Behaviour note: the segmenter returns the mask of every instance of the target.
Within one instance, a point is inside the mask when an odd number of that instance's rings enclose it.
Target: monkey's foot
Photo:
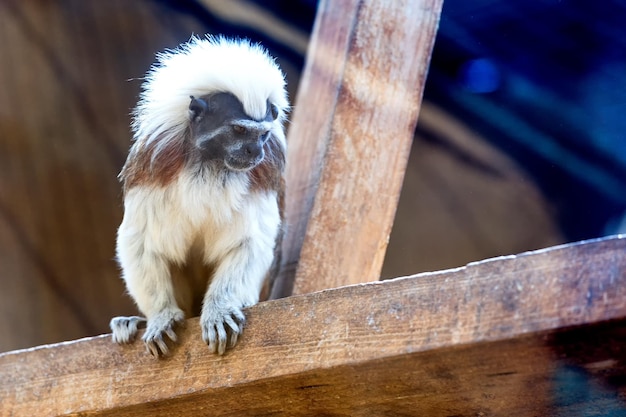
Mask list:
[[[121,316],[119,317],[114,317],[110,322],[110,327],[112,331],[112,338],[115,343],[124,344],[132,342],[136,336],[140,325],[144,326],[147,320],[145,318],[136,316],[126,317]]]
[[[177,342],[177,337],[174,328],[183,322],[184,318],[184,314],[182,310],[178,309],[167,309],[161,311],[148,319],[147,329],[142,338],[146,345],[147,350],[154,356],[158,357],[169,353],[169,349],[164,338],[165,334],[173,342]]]
[[[236,344],[238,337],[242,332],[245,321],[245,316],[240,307],[219,305],[215,303],[204,303],[200,322],[202,330],[202,338],[208,344],[209,350],[213,353],[224,354],[226,347],[231,348]]]

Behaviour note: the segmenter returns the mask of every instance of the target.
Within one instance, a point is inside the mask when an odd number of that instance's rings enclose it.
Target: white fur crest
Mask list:
[[[204,38],[194,38],[175,49],[157,55],[157,62],[147,74],[132,125],[135,140],[144,138],[148,143],[166,131],[171,135],[182,134],[188,122],[188,108],[190,95],[199,96],[216,92],[230,92],[240,100],[247,114],[252,118],[261,119],[265,116],[267,99],[279,108],[279,124],[284,120],[288,105],[283,73],[273,59],[261,45],[253,44],[246,40],[234,40],[221,37],[208,36]]]

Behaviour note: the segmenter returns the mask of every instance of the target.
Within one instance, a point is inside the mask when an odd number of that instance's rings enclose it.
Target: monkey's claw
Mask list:
[[[163,336],[167,336],[172,342],[177,342],[177,337],[174,328],[184,320],[184,313],[180,310],[164,310],[149,318],[146,331],[142,338],[149,353],[156,357],[167,355],[170,351]]]
[[[239,307],[218,307],[214,305],[203,308],[201,319],[202,337],[212,353],[223,355],[227,347],[232,348],[236,343],[240,334],[242,333],[245,322],[245,316]]]

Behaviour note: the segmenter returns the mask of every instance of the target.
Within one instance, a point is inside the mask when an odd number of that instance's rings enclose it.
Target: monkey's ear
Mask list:
[[[278,116],[279,111],[277,106],[273,104],[268,100],[267,101],[267,112],[268,116],[271,116],[271,120],[276,120]]]
[[[195,98],[194,96],[190,96],[191,101],[189,105],[190,116],[190,120],[196,122],[200,120],[204,115],[208,109],[208,104],[204,99],[200,98]]]

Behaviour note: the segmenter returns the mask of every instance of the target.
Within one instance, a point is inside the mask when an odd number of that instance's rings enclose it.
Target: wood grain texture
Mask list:
[[[273,297],[303,293],[355,283],[373,281],[379,277],[410,148],[441,8],[441,0],[399,1],[365,0],[367,1],[324,2],[320,5],[290,130],[287,170],[287,234],[283,244],[283,271]]]
[[[105,336],[0,355],[0,416],[105,415],[130,416],[167,415],[180,416],[312,416],[316,415],[351,416],[383,415],[388,416],[482,416],[582,415],[590,409],[603,410],[621,406],[617,398],[626,394],[626,360],[624,322],[606,323],[626,317],[626,237],[614,237],[469,264],[463,268],[341,288],[262,303],[248,310],[249,323],[239,344],[224,357],[212,356],[201,340],[198,320],[192,318],[180,333],[181,343],[166,360],[154,360],[140,344],[116,346]],[[599,395],[568,394],[568,372],[578,375]],[[579,324],[587,327],[563,331]]]

